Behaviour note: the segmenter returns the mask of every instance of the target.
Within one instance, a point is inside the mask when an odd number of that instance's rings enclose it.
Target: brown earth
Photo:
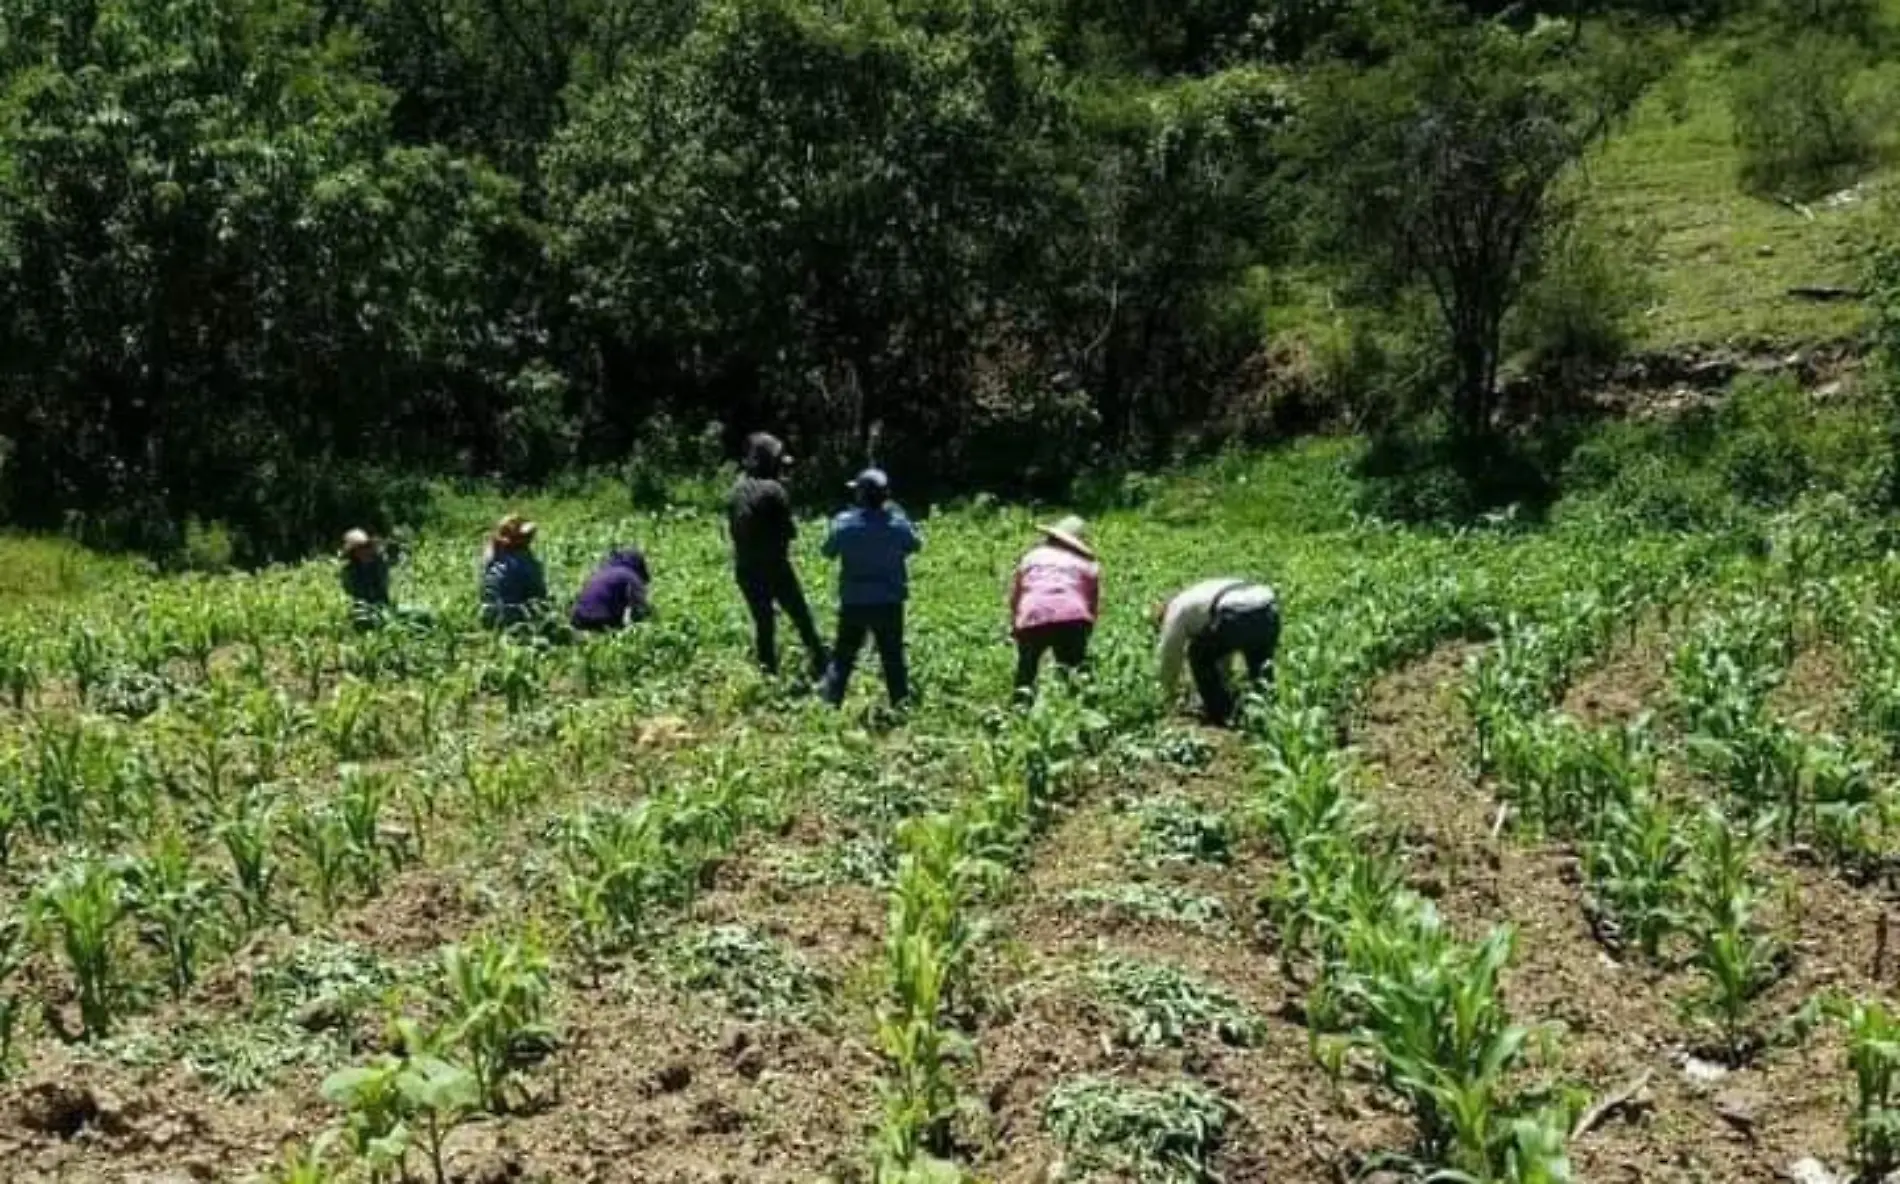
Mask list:
[[[1134,851],[1135,825],[1118,810],[1114,794],[1098,793],[1052,830],[997,923],[1008,938],[995,972],[997,993],[1011,1003],[987,1016],[975,1034],[981,1057],[977,1091],[988,1107],[988,1140],[975,1159],[980,1178],[1011,1184],[1039,1184],[1064,1154],[1042,1123],[1046,1099],[1059,1082],[1090,1073],[1149,1086],[1190,1078],[1231,1101],[1235,1112],[1213,1166],[1227,1184],[1295,1184],[1339,1181],[1374,1152],[1403,1147],[1409,1124],[1360,1085],[1336,1088],[1312,1057],[1307,1029],[1295,1017],[1306,990],[1282,976],[1275,956],[1250,937],[1255,897],[1272,867],[1266,852],[1243,842],[1228,865],[1142,863]],[[1129,1048],[1116,1041],[1116,1018],[1077,980],[1077,973],[1103,954],[1174,966],[1224,990],[1265,1022],[1255,1047],[1237,1047],[1206,1036],[1190,1039],[1184,1048]],[[1078,888],[1146,880],[1221,899],[1233,924],[1231,932],[1202,932],[1162,922],[1134,921],[1064,904],[1064,895]],[[1235,808],[1251,785],[1244,755],[1231,740],[1214,768],[1202,776],[1156,777],[1137,793],[1167,790],[1215,807]]]
[[[1615,960],[1593,937],[1584,913],[1576,855],[1565,847],[1506,834],[1494,839],[1497,803],[1461,763],[1469,728],[1451,693],[1463,671],[1469,647],[1449,647],[1379,683],[1368,697],[1359,744],[1378,771],[1375,800],[1409,840],[1415,879],[1435,895],[1450,920],[1473,935],[1506,921],[1518,931],[1517,953],[1504,984],[1513,1013],[1522,1022],[1558,1024],[1555,1074],[1602,1097],[1647,1074],[1646,1103],[1635,1120],[1612,1119],[1576,1141],[1572,1151],[1580,1179],[1598,1181],[1782,1181],[1793,1161],[1809,1155],[1842,1169],[1853,1085],[1836,1036],[1826,1028],[1786,1047],[1771,1047],[1748,1065],[1707,1082],[1692,1081],[1683,1069],[1691,1049],[1703,1043],[1682,1009],[1698,983],[1693,970],[1665,971]],[[1852,888],[1829,873],[1776,858],[1764,860],[1770,878],[1786,887],[1776,920],[1796,949],[1793,971],[1757,1005],[1771,1027],[1820,991],[1878,991],[1870,975],[1875,928],[1887,901]],[[1626,717],[1654,701],[1662,686],[1656,647],[1640,640],[1580,681],[1566,700],[1598,723]]]

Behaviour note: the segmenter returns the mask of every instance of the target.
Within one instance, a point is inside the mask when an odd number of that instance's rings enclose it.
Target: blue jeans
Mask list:
[[[893,706],[900,705],[909,698],[909,689],[904,640],[904,604],[841,606],[839,610],[837,640],[821,690],[822,699],[834,706],[842,704],[854,666],[868,635],[876,643],[888,695]]]

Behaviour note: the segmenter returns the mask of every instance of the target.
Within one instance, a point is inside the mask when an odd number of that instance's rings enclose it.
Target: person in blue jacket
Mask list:
[[[543,567],[531,549],[538,533],[536,524],[512,513],[499,523],[483,555],[481,578],[481,615],[483,623],[492,628],[506,628],[527,623],[540,617],[547,608],[548,594]]]
[[[908,594],[908,559],[922,547],[921,534],[900,508],[890,503],[888,476],[877,468],[864,470],[849,486],[857,504],[834,519],[823,547],[823,554],[840,562],[838,634],[820,694],[833,707],[842,703],[855,662],[868,635],[876,642],[889,699],[895,707],[909,699],[909,689],[904,638],[904,609]]]

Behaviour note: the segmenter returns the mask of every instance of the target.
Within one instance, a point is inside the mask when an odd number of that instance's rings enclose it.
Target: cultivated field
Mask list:
[[[397,575],[398,598],[432,607],[435,625],[355,634],[327,564],[241,577],[160,581],[117,573],[75,599],[20,602],[0,633],[0,858],[5,894],[0,1148],[7,1180],[1140,1181],[1291,1184],[1351,1179],[1773,1181],[1794,1170],[1882,1172],[1899,1148],[1900,1023],[1887,1014],[1893,741],[1900,739],[1900,567],[1841,563],[1853,535],[1837,524],[1794,522],[1765,559],[1712,537],[1649,538],[1591,524],[1431,536],[1350,522],[1337,448],[1315,447],[1185,477],[1096,522],[1109,606],[1090,679],[1012,711],[1002,591],[1033,519],[980,507],[932,516],[914,578],[912,649],[921,701],[901,720],[883,712],[873,662],[841,715],[753,673],[716,519],[699,513],[619,519],[589,503],[536,505],[553,587],[568,592],[610,543],[639,542],[652,556],[659,618],[620,637],[556,645],[488,636],[473,625],[475,533],[426,538]],[[1280,693],[1234,735],[1199,730],[1158,700],[1146,607],[1178,585],[1229,570],[1271,580],[1287,604]],[[800,560],[817,601],[830,597],[809,529]]]

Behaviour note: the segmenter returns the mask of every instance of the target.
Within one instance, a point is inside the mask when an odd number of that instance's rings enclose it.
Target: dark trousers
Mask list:
[[[1228,683],[1227,669],[1236,653],[1243,657],[1252,686],[1271,686],[1281,625],[1277,603],[1217,609],[1209,628],[1190,642],[1188,655],[1190,668],[1208,721],[1223,725],[1231,721],[1236,705],[1235,696]]]
[[[908,700],[909,688],[904,639],[904,605],[900,604],[840,607],[836,643],[822,689],[822,698],[835,707],[842,703],[854,667],[868,634],[875,641],[889,698],[894,706]]]
[[[755,655],[760,667],[769,674],[777,674],[779,667],[776,611],[782,606],[807,650],[814,675],[823,673],[826,662],[825,648],[795,572],[788,561],[756,568],[737,568],[736,578],[755,627]]]
[[[1092,627],[1088,622],[1070,622],[1041,626],[1024,630],[1016,635],[1018,659],[1014,685],[1018,691],[1029,690],[1035,686],[1044,654],[1052,652],[1057,664],[1073,672],[1084,664]]]

